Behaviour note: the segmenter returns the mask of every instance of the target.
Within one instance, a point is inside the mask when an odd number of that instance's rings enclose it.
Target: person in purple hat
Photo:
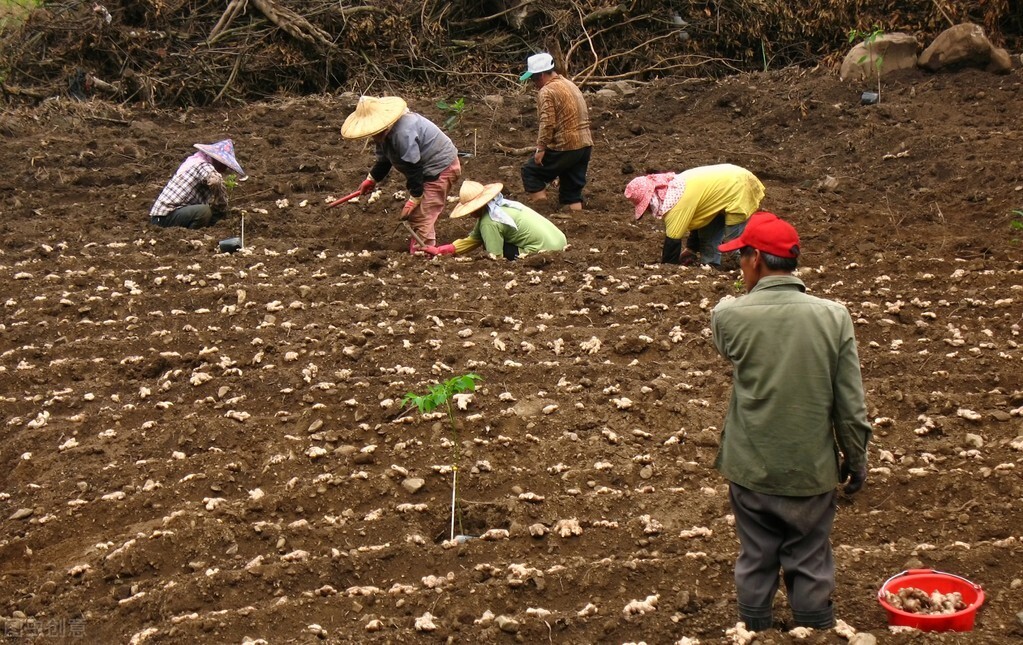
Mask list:
[[[721,252],[737,251],[746,295],[721,301],[713,308],[711,320],[712,339],[719,353],[732,364],[733,389],[714,466],[729,483],[729,498],[740,546],[734,572],[739,618],[753,631],[767,630],[773,626],[773,600],[783,580],[795,625],[826,630],[836,625],[831,596],[835,588],[835,566],[830,539],[836,507],[836,486],[843,481],[846,495],[860,491],[867,477],[867,448],[871,436],[852,320],[845,305],[808,295],[802,281],[793,275],[801,250],[796,229],[770,212],[753,213],[739,237],[718,247]]]
[[[223,175],[229,172],[235,173],[240,178],[245,178],[245,173],[236,159],[232,139],[226,139],[212,144],[193,144],[198,151],[184,160],[157,198],[150,211],[151,224],[163,227],[182,227],[194,229],[211,226],[228,214],[228,197]]]

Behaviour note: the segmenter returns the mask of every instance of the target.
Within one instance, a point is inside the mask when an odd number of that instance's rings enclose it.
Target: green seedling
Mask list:
[[[469,373],[454,377],[442,383],[430,386],[428,393],[420,395],[410,392],[402,400],[403,405],[413,404],[421,414],[433,412],[438,408],[443,407],[447,415],[453,445],[452,464],[452,490],[450,539],[455,539],[455,521],[457,516],[460,533],[464,533],[461,520],[460,501],[457,491],[457,476],[461,458],[461,445],[452,400],[455,394],[475,391],[477,381],[483,380],[478,374]]]
[[[232,190],[237,188],[238,184],[237,175],[232,173],[225,176],[223,181],[224,185],[228,190]]]
[[[447,130],[460,120],[462,114],[466,108],[464,96],[451,103],[442,100],[437,103],[437,107],[441,110],[449,114],[444,123],[444,129]]]
[[[1013,235],[1018,235],[1023,232],[1023,209],[1016,209],[1012,211],[1013,218],[1009,224],[1010,230],[1013,231]],[[1017,243],[1021,242],[1019,237],[1013,237],[1013,242]]]
[[[848,36],[848,42],[851,43],[861,38],[867,47],[868,54],[861,57],[857,62],[859,65],[868,60],[874,68],[877,78],[877,85],[878,103],[881,103],[881,71],[884,61],[884,55],[874,55],[874,44],[880,36],[884,33],[880,26],[875,25],[874,29],[870,32],[866,32],[855,29],[850,30]]]
[[[737,279],[733,282],[733,288],[736,293],[741,294],[745,293],[745,284],[741,278]]]

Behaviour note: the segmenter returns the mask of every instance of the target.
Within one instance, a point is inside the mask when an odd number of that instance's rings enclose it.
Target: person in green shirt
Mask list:
[[[478,218],[469,236],[441,246],[429,246],[419,249],[431,256],[465,254],[483,245],[489,254],[504,257],[509,260],[532,253],[563,250],[567,244],[566,237],[554,224],[532,209],[518,202],[505,199],[501,193],[504,184],[496,183],[484,185],[467,179],[462,184],[459,195],[459,201],[449,217],[458,218],[472,214]]]
[[[831,598],[835,585],[835,568],[830,539],[835,514],[836,485],[845,480],[844,492],[851,495],[861,489],[867,477],[867,446],[873,433],[866,416],[865,398],[851,317],[844,305],[806,294],[805,284],[793,275],[800,252],[798,233],[791,225],[768,212],[753,213],[740,237],[719,247],[722,252],[737,251],[746,295],[723,300],[714,307],[711,318],[712,339],[719,353],[733,365],[733,388],[714,467],[729,481],[729,498],[741,547],[734,570],[739,616],[754,632],[773,626],[772,604],[782,576],[796,625],[828,630],[836,623]]]

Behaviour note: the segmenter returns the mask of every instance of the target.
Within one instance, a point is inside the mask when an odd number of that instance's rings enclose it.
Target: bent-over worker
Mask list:
[[[476,216],[477,220],[469,236],[439,247],[429,246],[421,249],[431,255],[450,255],[467,253],[483,245],[489,254],[512,260],[532,253],[563,250],[567,244],[565,235],[551,222],[534,210],[518,202],[505,199],[501,193],[503,183],[495,183],[484,185],[474,181],[467,180],[462,183],[459,194],[459,201],[449,217],[458,218],[470,215]]]
[[[378,97],[362,96],[354,112],[347,117],[341,129],[342,136],[347,139],[370,137],[375,145],[375,162],[359,189],[361,195],[372,192],[376,185],[385,179],[393,166],[405,176],[409,197],[401,211],[401,219],[407,221],[424,245],[434,245],[436,241],[435,223],[446,205],[447,196],[461,175],[461,170],[457,147],[444,132],[425,117],[408,109],[405,101],[398,97]],[[414,236],[409,243],[409,251],[414,253],[418,245]]]
[[[635,206],[634,218],[638,220],[648,211],[665,221],[665,233],[661,262],[687,265],[697,262],[721,268],[721,254],[717,246],[740,235],[750,215],[758,209],[765,192],[763,184],[749,170],[733,164],[718,164],[692,168],[677,174],[672,172],[646,175],[634,178],[626,187],[625,195]],[[684,250],[682,239],[688,234]]]

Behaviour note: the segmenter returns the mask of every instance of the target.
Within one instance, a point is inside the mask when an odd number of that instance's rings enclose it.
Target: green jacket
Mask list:
[[[564,249],[567,243],[565,235],[551,222],[535,211],[527,207],[520,209],[501,205],[501,211],[516,223],[517,229],[502,223],[495,222],[486,212],[480,216],[469,236],[454,243],[458,253],[464,253],[473,249],[482,244],[488,253],[499,256],[503,254],[503,246],[506,242],[518,246],[521,256],[543,251],[559,251]]]
[[[730,481],[757,492],[783,496],[812,496],[832,490],[839,482],[839,450],[853,470],[866,466],[866,448],[873,432],[866,416],[866,407],[852,320],[845,306],[806,294],[803,282],[792,276],[769,276],[761,279],[747,295],[718,303],[712,312],[711,325],[715,347],[733,366],[733,388],[715,467]]]

